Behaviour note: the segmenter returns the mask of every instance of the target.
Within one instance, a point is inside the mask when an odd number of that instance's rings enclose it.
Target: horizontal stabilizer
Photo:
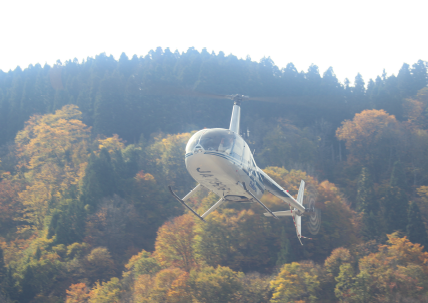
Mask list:
[[[292,216],[292,212],[289,210],[287,211],[280,211],[274,212],[272,213],[279,217],[280,216]],[[265,216],[271,217],[272,215],[269,213],[264,213]]]

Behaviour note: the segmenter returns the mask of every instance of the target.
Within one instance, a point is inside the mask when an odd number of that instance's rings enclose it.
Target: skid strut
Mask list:
[[[172,186],[168,186],[169,189],[171,193],[174,197],[177,200],[188,209],[196,216],[201,220],[205,222],[206,222],[204,218],[203,218],[198,214],[189,206],[181,199],[174,193],[171,187]]]
[[[256,200],[263,208],[271,214],[274,218],[279,219],[272,211],[268,208],[255,196],[246,188],[245,182],[242,183],[242,184],[244,188],[244,190]]]

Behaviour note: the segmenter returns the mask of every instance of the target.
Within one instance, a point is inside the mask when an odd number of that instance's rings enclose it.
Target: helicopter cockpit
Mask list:
[[[220,129],[208,129],[202,130],[194,134],[187,144],[186,149],[186,153],[192,153],[195,147],[200,146],[206,151],[210,151],[224,153],[233,157],[240,160],[243,154],[244,148],[244,140],[233,132],[229,130],[225,129]]]

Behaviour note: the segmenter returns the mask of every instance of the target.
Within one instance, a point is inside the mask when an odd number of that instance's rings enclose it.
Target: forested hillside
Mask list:
[[[314,64],[305,72],[298,72],[292,63],[280,70],[268,57],[258,62],[191,49],[181,54],[158,48],[144,57],[122,55],[118,61],[103,54],[82,62],[76,60],[45,67],[37,65],[0,74],[0,302],[353,302],[425,302],[428,292],[428,235],[428,85],[427,63],[420,60],[411,66],[404,64],[397,76],[384,74],[367,83],[357,74],[353,83],[339,83],[331,67],[322,74]],[[229,127],[232,104],[230,100],[211,99],[203,94],[236,94],[269,97],[275,102],[248,101],[242,104],[241,133],[254,151],[257,165],[295,196],[301,179],[307,182],[307,194],[316,198],[323,220],[319,234],[299,245],[291,219],[274,220],[264,217],[258,205],[228,203],[211,214],[205,223],[195,220],[166,192],[167,185],[172,185],[182,197],[196,184],[184,166],[184,147],[194,131],[205,127]],[[198,194],[190,203],[199,212],[206,210],[218,197],[206,191]],[[273,210],[284,210],[283,202],[266,193],[262,201]],[[309,235],[304,225],[303,234]]]

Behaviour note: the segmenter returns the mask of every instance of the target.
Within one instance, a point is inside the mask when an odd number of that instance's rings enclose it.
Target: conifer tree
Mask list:
[[[368,212],[370,213],[364,212],[363,211],[363,216],[362,220],[363,224],[362,229],[362,235],[365,241],[376,240],[378,240],[380,235],[382,231],[381,221],[380,220],[379,215],[374,215],[373,211]]]
[[[368,214],[371,212],[377,214],[379,210],[379,204],[376,198],[373,186],[373,181],[368,169],[363,167],[358,181],[358,185],[356,203],[356,209],[361,212],[363,211]]]
[[[23,274],[23,278],[20,284],[21,286],[22,291],[20,294],[20,298],[19,302],[21,302],[26,303],[31,301],[37,293],[37,290],[34,284],[35,284],[35,277],[32,266],[29,264],[27,264],[24,270]]]
[[[7,268],[5,267],[4,256],[3,250],[0,246],[0,285],[2,285],[2,284],[5,279],[7,275]]]
[[[395,162],[390,181],[390,186],[387,190],[384,199],[384,216],[386,224],[387,229],[387,233],[391,233],[395,231],[400,231],[405,232],[406,230],[407,224],[408,198],[404,190],[407,186],[403,168],[401,162]]]
[[[411,202],[409,208],[408,215],[407,236],[409,240],[413,243],[418,243],[424,246],[426,251],[428,248],[428,237],[425,225],[422,219],[421,214],[419,208],[415,202]]]
[[[9,265],[7,268],[5,279],[3,280],[3,284],[4,290],[9,298],[13,300],[17,300],[19,296],[17,287],[16,286],[16,280],[13,275],[13,270]]]
[[[364,95],[365,93],[365,84],[363,79],[360,73],[359,72],[355,78],[354,86],[353,91],[356,95]]]
[[[278,258],[276,264],[279,267],[287,263],[290,263],[294,261],[293,254],[291,248],[290,242],[287,237],[284,226],[283,225],[282,229],[280,241],[281,248],[279,253],[278,254]]]
[[[357,196],[356,203],[356,209],[362,213],[362,222],[363,220],[362,235],[365,241],[378,239],[382,231],[382,226],[380,218],[379,209],[379,203],[375,195],[375,192],[373,186],[373,181],[370,174],[368,169],[364,167],[360,175],[358,182]]]
[[[393,187],[398,187],[406,191],[408,190],[407,180],[403,164],[399,161],[396,161],[394,164],[390,181],[390,186]]]
[[[117,188],[116,177],[109,153],[106,148],[102,148],[99,157],[92,153],[89,158],[88,163],[83,180],[81,201],[86,205],[90,206],[93,212],[97,203],[104,197],[111,196],[117,192]]]

